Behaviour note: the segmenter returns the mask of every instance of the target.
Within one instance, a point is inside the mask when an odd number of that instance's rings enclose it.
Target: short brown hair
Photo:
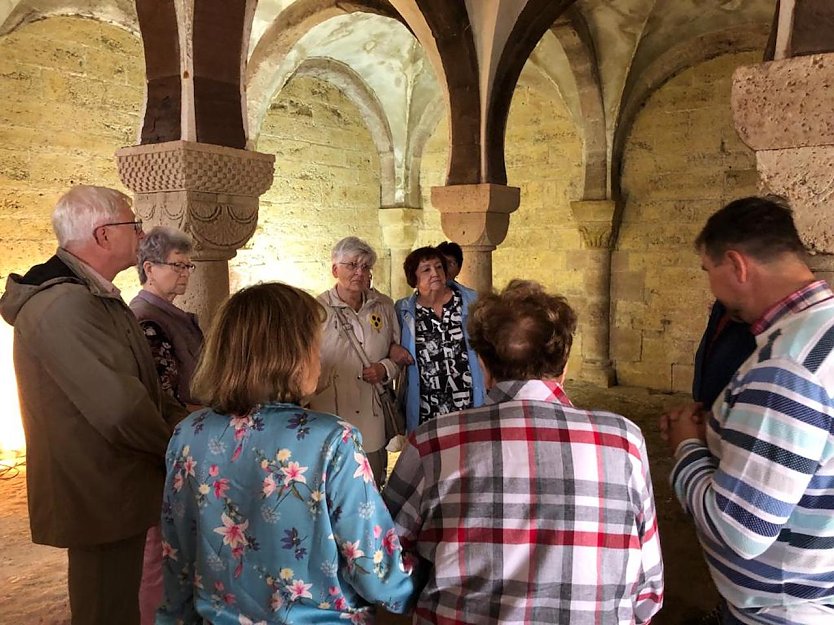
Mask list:
[[[323,307],[312,297],[300,289],[278,282],[260,284],[243,289],[235,294],[222,305],[213,322],[192,381],[192,394],[221,414],[245,415],[259,404],[271,401],[297,402],[301,400],[301,386],[303,372],[317,341],[325,315]]]
[[[801,258],[805,257],[805,249],[794,222],[792,210],[784,199],[775,196],[742,198],[729,203],[710,217],[695,241],[695,249],[708,255],[715,263],[720,262],[727,251],[732,249],[740,251],[762,262],[771,261],[786,253],[795,254]]]
[[[467,327],[471,346],[480,357],[496,381],[543,379],[557,378],[563,374],[570,351],[577,322],[576,315],[563,296],[547,294],[540,284],[531,281],[513,280],[499,293],[482,294],[471,308]]]
[[[435,247],[427,246],[416,249],[409,254],[404,261],[403,268],[407,282],[411,288],[415,288],[418,282],[416,274],[419,264],[424,261],[438,259],[441,263],[445,274],[448,274],[447,262],[443,253]]]

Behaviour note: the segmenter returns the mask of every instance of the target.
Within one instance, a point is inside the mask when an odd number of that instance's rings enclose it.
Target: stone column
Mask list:
[[[571,202],[571,209],[581,235],[586,257],[585,276],[586,311],[579,319],[582,335],[582,368],[579,374],[580,378],[606,388],[616,384],[616,375],[610,359],[610,303],[612,226],[616,202],[607,200],[584,200]]]
[[[831,209],[834,196],[834,122],[831,115],[832,102],[831,87],[834,82],[834,53],[800,56],[737,69],[734,77],[732,103],[735,126],[742,140],[755,152],[762,191],[778,194],[787,198],[795,212],[796,225],[805,244],[813,254],[834,254],[834,213]]]
[[[420,208],[404,207],[381,207],[378,216],[384,243],[390,252],[390,297],[395,300],[409,295],[412,288],[408,286],[403,270],[403,263],[406,257],[414,248],[414,244],[418,234],[422,212]]]
[[[177,304],[199,315],[202,327],[207,328],[216,310],[229,293],[228,262],[251,237],[257,225],[259,198],[273,183],[274,156],[245,150],[185,141],[172,141],[124,148],[116,152],[118,171],[123,184],[135,193],[135,212],[149,225],[171,225],[184,231],[192,237],[195,247],[192,259],[198,266],[191,278],[187,294]]]
[[[432,187],[432,204],[440,211],[442,228],[447,237],[461,246],[464,254],[464,262],[458,281],[478,291],[488,291],[492,289],[492,252],[503,242],[508,230],[510,214],[518,208],[520,197],[520,188],[488,183],[480,184]]]

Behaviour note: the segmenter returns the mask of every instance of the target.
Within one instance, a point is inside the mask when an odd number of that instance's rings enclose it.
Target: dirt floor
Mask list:
[[[657,431],[657,415],[667,407],[685,400],[685,396],[650,393],[641,389],[617,387],[607,390],[576,382],[567,387],[575,405],[610,410],[627,416],[641,427],[647,440],[651,463],[664,560],[666,568],[666,595],[665,606],[654,621],[654,625],[685,625],[713,607],[717,599],[689,521],[674,498],[668,485],[668,476],[672,462]],[[66,552],[62,550],[32,544],[29,537],[24,474],[14,470],[0,473],[0,609],[0,625],[70,625],[66,589]],[[386,615],[377,620],[380,625],[406,624],[408,620]]]

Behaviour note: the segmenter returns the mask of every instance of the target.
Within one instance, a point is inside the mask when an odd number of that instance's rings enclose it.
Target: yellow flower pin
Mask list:
[[[380,332],[383,326],[383,320],[380,314],[372,313],[369,317],[369,321],[372,328],[373,328],[378,332]]]

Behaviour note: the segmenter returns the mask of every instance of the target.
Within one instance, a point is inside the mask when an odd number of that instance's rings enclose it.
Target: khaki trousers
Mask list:
[[[138,594],[142,572],[145,532],[137,536],[113,543],[89,547],[68,549],[68,582],[72,625],[140,625]]]

